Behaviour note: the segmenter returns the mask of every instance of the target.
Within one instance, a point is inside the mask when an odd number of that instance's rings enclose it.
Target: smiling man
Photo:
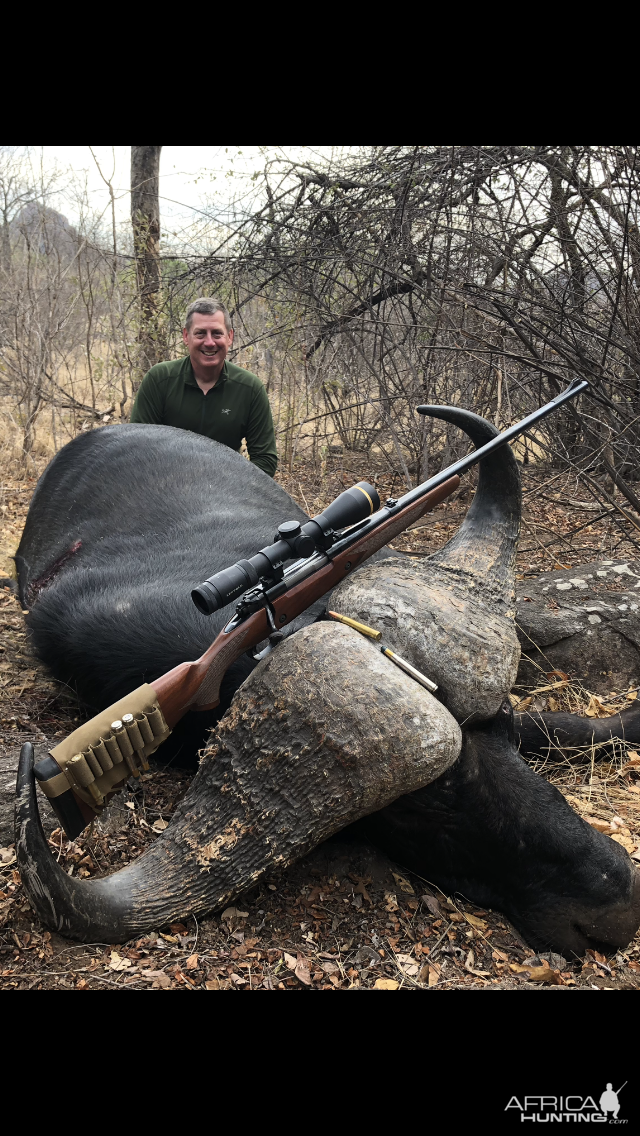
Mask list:
[[[273,478],[277,467],[277,455],[271,410],[265,387],[256,375],[226,360],[234,338],[229,312],[222,303],[214,299],[200,298],[190,305],[186,313],[183,339],[189,353],[184,359],[154,365],[145,376],[137,393],[130,422],[169,425],[203,434],[238,451],[244,438],[251,461]]]

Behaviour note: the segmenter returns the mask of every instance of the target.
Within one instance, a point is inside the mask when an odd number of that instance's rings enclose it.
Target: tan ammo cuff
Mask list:
[[[63,770],[61,774],[39,784],[46,796],[53,798],[70,788],[95,811],[99,811],[100,799],[109,796],[128,779],[132,769],[147,768],[146,760],[171,733],[162,715],[154,688],[145,684],[112,705],[76,730],[49,752]],[[110,728],[115,720],[121,721],[128,714],[134,719],[118,732]],[[80,755],[84,758],[83,762],[71,761]],[[91,779],[90,785],[84,783],[88,781],[87,773]]]

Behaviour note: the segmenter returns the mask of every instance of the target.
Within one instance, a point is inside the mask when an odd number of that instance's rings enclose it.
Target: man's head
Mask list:
[[[228,352],[232,345],[234,336],[229,313],[223,304],[215,299],[199,298],[190,305],[187,311],[183,331],[183,340],[188,349],[192,365],[197,378],[206,381],[218,380]]]

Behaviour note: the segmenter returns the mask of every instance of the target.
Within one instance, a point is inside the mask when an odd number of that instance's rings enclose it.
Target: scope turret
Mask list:
[[[262,580],[269,585],[275,584],[282,576],[282,567],[285,561],[297,558],[306,558],[315,551],[326,551],[334,543],[336,531],[352,525],[368,517],[381,506],[375,487],[363,481],[341,493],[323,512],[302,525],[295,521],[284,522],[279,526],[274,544],[264,548],[248,560],[241,560],[232,566],[215,574],[191,592],[192,600],[203,614],[210,614],[224,607]]]

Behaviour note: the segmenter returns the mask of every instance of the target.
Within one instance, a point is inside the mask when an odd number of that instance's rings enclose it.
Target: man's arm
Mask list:
[[[153,372],[155,368],[152,368],[144,377],[137,393],[131,413],[130,422],[135,423],[164,424],[163,419],[164,401],[157,377]]]
[[[270,476],[273,477],[277,468],[277,453],[272,415],[269,400],[265,387],[261,383],[254,391],[246,435],[246,442],[250,460]]]

